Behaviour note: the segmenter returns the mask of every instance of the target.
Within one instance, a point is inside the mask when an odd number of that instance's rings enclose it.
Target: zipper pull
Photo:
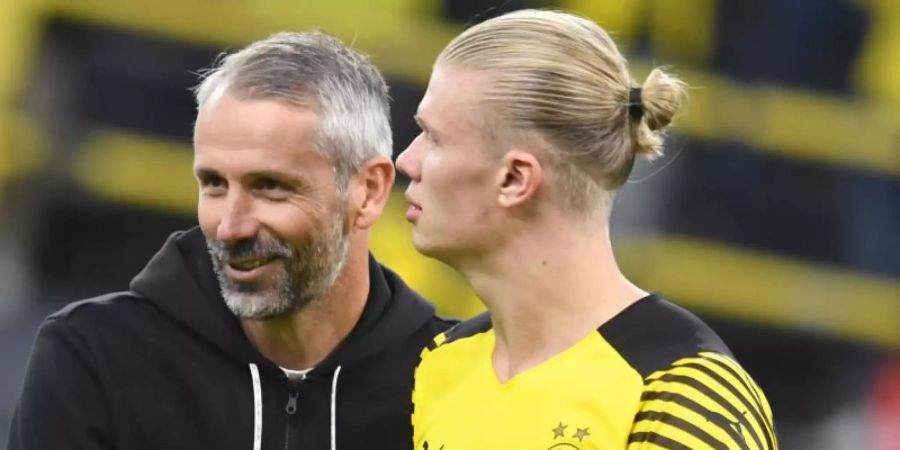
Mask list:
[[[299,391],[296,389],[291,389],[289,392],[289,397],[287,405],[285,410],[288,415],[292,415],[296,413],[297,409],[297,401],[299,397]]]

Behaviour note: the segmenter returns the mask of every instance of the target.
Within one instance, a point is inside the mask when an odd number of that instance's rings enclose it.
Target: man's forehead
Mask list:
[[[235,144],[243,143],[249,146],[262,142],[272,144],[297,145],[316,141],[319,122],[318,114],[313,110],[274,99],[246,99],[225,95],[212,104],[206,106],[199,114],[195,128],[195,142],[214,142],[229,141]]]
[[[436,68],[434,72],[422,101],[417,109],[417,117],[428,125],[435,126],[448,115],[453,116],[445,119],[455,122],[462,121],[477,123],[476,119],[482,112],[486,89],[490,82],[490,76],[486,71],[473,69],[445,68]]]

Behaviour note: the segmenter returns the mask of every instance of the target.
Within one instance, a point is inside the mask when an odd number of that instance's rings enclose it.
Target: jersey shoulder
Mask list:
[[[599,327],[598,332],[642,377],[646,377],[682,358],[696,355],[702,352],[712,352],[733,358],[731,352],[719,336],[697,316],[683,308],[657,295],[649,295],[633,304]]]
[[[701,352],[695,355],[682,358],[648,376],[645,380],[639,410],[634,419],[628,442],[628,450],[641,450],[659,445],[669,448],[689,448],[697,450],[728,449],[745,449],[778,450],[772,410],[762,390],[745,370],[733,359],[715,352]]]
[[[644,388],[629,438],[628,450],[641,450],[647,448],[736,449],[754,448],[771,450],[778,449],[771,408],[762,390],[738,362],[718,335],[694,314],[658,296],[652,295],[637,302],[601,327],[598,331],[644,379]]]
[[[416,378],[432,378],[430,374],[436,371],[446,374],[456,373],[466,370],[467,364],[485,354],[489,354],[492,347],[492,340],[487,338],[489,333],[492,329],[490,316],[485,312],[468,320],[460,322],[439,334],[422,350],[417,368]]]
[[[421,431],[439,416],[440,406],[450,393],[458,391],[453,388],[472,374],[472,367],[480,360],[490,355],[492,340],[486,338],[491,328],[490,317],[485,313],[470,319],[459,323],[435,337],[433,341],[422,350],[414,375],[414,388],[412,394],[413,413],[412,417],[415,439],[419,440]]]

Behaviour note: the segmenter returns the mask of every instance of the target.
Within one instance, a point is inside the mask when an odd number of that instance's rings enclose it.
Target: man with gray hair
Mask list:
[[[325,34],[315,33],[279,33],[220,60],[195,90],[199,110],[194,132],[194,172],[199,183],[198,228],[174,234],[130,285],[130,290],[72,304],[48,318],[39,331],[10,434],[9,449],[334,449],[411,448],[411,377],[423,346],[451,324],[434,316],[434,308],[406,286],[399,277],[376,262],[368,251],[368,232],[382,212],[394,179],[387,87],[378,71],[366,59]]]

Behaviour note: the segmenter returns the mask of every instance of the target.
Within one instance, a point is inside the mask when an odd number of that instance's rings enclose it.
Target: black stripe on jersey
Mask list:
[[[636,442],[641,442],[652,443],[671,450],[693,450],[688,447],[678,442],[664,436],[651,432],[638,432],[640,433],[635,433],[629,436],[628,443],[629,444]]]
[[[712,417],[713,413],[692,399],[680,394],[664,391],[651,391],[642,393],[641,402],[655,400],[671,402],[693,411],[702,417]],[[726,424],[713,423],[728,434],[734,442],[738,444],[742,450],[750,450],[742,436],[737,430],[730,426],[722,426]]]
[[[461,338],[470,337],[474,335],[489,331],[492,327],[491,319],[488,313],[485,312],[468,320],[461,322],[450,329],[445,333],[446,339],[441,345],[447,344]]]
[[[763,419],[764,413],[762,409],[762,405],[757,402],[748,399],[737,390],[734,386],[708,367],[696,362],[689,362],[691,363],[680,364],[676,367],[688,367],[702,372],[714,380],[742,402],[744,407],[752,414],[754,419],[759,426],[770,448],[774,447],[770,435],[771,431],[767,425],[767,421]],[[703,358],[705,361],[710,359]]]
[[[669,367],[675,361],[707,350],[731,357],[731,352],[720,338],[702,321],[690,312],[655,295],[649,295],[632,304],[597,329],[607,342],[611,344],[627,362],[645,378],[658,370]]]
[[[748,433],[753,438],[757,448],[763,448],[759,437],[750,423],[746,416],[746,411],[742,412],[711,388],[691,377],[671,374],[664,374],[656,379],[663,381],[683,384],[691,387],[704,395],[727,410],[731,415],[737,418],[738,422],[742,427],[747,429]],[[770,438],[766,436],[769,445],[767,448],[774,448]],[[726,429],[728,426],[719,425]],[[760,429],[765,430],[764,426]]]
[[[758,389],[753,382],[748,379],[745,375],[740,374],[727,364],[714,358],[701,356],[704,360],[709,361],[728,372],[733,377],[740,382],[744,389],[749,392],[753,399],[760,408],[760,412],[765,415],[765,409],[761,400],[761,395],[758,391]],[[769,433],[774,434],[774,429],[768,428]],[[766,421],[767,426],[770,425],[768,421]]]
[[[762,394],[760,392],[756,384],[745,375],[740,374],[727,364],[714,358],[703,357],[704,360],[712,362],[723,369],[740,382],[743,387],[749,392],[753,399],[759,407],[760,414],[767,416],[766,410],[761,399]],[[773,442],[775,435],[775,424],[765,419],[766,430],[772,438]]]
[[[697,426],[685,420],[667,413],[656,411],[645,411],[637,414],[635,418],[635,422],[646,421],[659,421],[679,429],[701,440],[711,448],[717,450],[729,450],[726,444],[718,440]]]

